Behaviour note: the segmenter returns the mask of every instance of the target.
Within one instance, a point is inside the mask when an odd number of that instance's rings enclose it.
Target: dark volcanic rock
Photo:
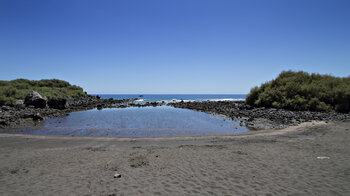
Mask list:
[[[224,115],[234,120],[239,120],[244,121],[247,127],[253,129],[280,129],[288,126],[295,125],[303,122],[307,122],[315,120],[329,121],[335,121],[350,120],[350,114],[339,113],[333,112],[322,112],[300,111],[292,111],[280,109],[270,108],[256,108],[246,104],[242,101],[238,102],[226,101],[212,102],[214,101],[208,101],[206,102],[187,102],[169,103],[169,105],[179,108],[185,108],[205,112]]]
[[[36,121],[39,120],[43,120],[43,118],[41,114],[39,113],[32,113],[34,114],[29,114],[27,117],[31,118]]]
[[[27,107],[23,104],[19,104],[14,107],[5,106],[0,108],[0,128],[16,128],[37,125],[40,120],[51,117],[63,116],[67,115],[71,112],[86,110],[92,109],[97,107],[102,108],[115,108],[124,107],[124,104],[131,103],[137,99],[126,99],[120,100],[108,99],[104,99],[89,95],[87,96],[71,98],[66,98],[51,100],[50,99],[48,103],[49,107],[45,107],[47,102],[34,101],[37,100],[43,100],[47,99],[43,97],[38,93],[34,92],[29,94],[26,102],[24,103],[29,104]],[[36,97],[38,99],[33,99]]]
[[[49,104],[47,105],[51,108],[58,109],[67,109],[69,104],[68,103],[67,99],[65,98],[60,98],[56,99],[50,99],[47,104]]]
[[[14,110],[15,109],[9,106],[3,106],[2,105],[1,110],[6,111]]]
[[[0,125],[3,125],[4,126],[8,124],[6,120],[4,119],[0,119]]]
[[[28,106],[31,105],[35,107],[36,108],[45,108],[47,104],[47,98],[41,95],[37,92],[35,91],[31,91],[25,98],[24,104]]]
[[[15,107],[17,110],[21,110],[26,108],[26,105],[24,104],[19,104],[15,105]]]
[[[18,110],[25,109],[26,105],[25,105],[23,100],[17,100],[16,103],[15,108]]]

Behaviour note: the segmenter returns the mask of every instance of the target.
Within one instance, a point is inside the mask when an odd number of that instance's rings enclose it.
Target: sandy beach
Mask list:
[[[0,196],[350,196],[350,1],[291,1],[228,1],[178,0],[174,1],[114,0],[105,1],[89,0],[24,1],[0,0]]]
[[[145,138],[134,139],[128,138],[79,137],[0,134],[0,195],[180,195],[350,195],[350,122],[304,123],[296,127],[273,131],[262,131],[234,136],[209,137]],[[116,173],[121,174],[121,178],[113,178]]]

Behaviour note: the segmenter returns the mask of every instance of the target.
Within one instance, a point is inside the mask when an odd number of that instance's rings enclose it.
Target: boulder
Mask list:
[[[24,104],[16,104],[15,107],[17,110],[22,110],[26,108],[26,105]]]
[[[97,107],[98,110],[102,110],[103,106],[100,104],[98,104]]]
[[[65,98],[58,98],[56,99],[52,99],[48,100],[48,105],[50,108],[59,109],[67,109],[69,105],[68,102],[69,101]]]
[[[0,119],[0,125],[8,125],[8,121],[4,119]]]
[[[20,100],[16,100],[16,105],[23,104],[24,104],[23,100],[19,99]]]
[[[41,114],[40,113],[36,113],[31,116],[33,120],[43,120],[43,118]]]
[[[25,109],[25,105],[23,101],[24,100],[17,100],[16,103],[15,108],[18,110]]]
[[[43,116],[39,113],[37,113],[28,111],[23,113],[22,114],[22,118],[32,118],[32,119],[37,121],[38,120],[43,120]]]
[[[41,95],[37,92],[35,91],[31,91],[25,98],[24,104],[27,106],[34,106],[36,108],[45,108],[47,104],[47,99],[46,97]]]

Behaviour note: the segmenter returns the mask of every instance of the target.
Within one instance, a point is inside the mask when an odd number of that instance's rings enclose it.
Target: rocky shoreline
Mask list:
[[[168,105],[178,108],[182,108],[205,112],[219,115],[223,115],[228,118],[234,120],[239,121],[247,127],[252,130],[257,130],[280,129],[300,124],[300,123],[314,121],[341,121],[350,120],[350,114],[341,113],[333,112],[323,112],[301,111],[292,111],[281,109],[268,108],[260,107],[253,107],[249,105],[242,101],[221,101],[217,102],[211,101],[204,102],[185,102],[169,103]]]
[[[87,95],[83,97],[69,98],[63,98],[47,100],[43,106],[43,100],[37,101],[31,101],[28,106],[28,99],[24,103],[20,103],[13,107],[7,106],[0,107],[0,129],[9,129],[18,128],[36,125],[46,118],[62,116],[68,115],[72,112],[92,109],[136,107],[140,107],[168,105],[177,108],[181,108],[210,113],[217,115],[222,115],[227,118],[237,121],[241,121],[241,124],[252,130],[258,130],[281,129],[291,126],[297,125],[304,122],[317,121],[341,121],[350,120],[350,114],[331,112],[292,111],[280,109],[257,107],[253,107],[247,104],[243,101],[216,101],[194,102],[173,102],[169,103],[159,102],[134,103],[138,99],[125,99],[121,100],[109,99],[103,99],[98,96]],[[42,97],[37,97],[37,99],[45,99]],[[38,106],[34,103],[40,103]]]
[[[42,106],[42,103],[38,105],[27,105],[23,103],[20,103],[13,107],[8,106],[4,106],[0,107],[0,129],[8,129],[17,128],[36,125],[46,118],[62,116],[68,115],[72,112],[92,109],[97,108],[97,109],[119,107],[125,107],[124,103],[135,101],[135,99],[124,99],[120,100],[110,99],[103,99],[98,96],[87,95],[83,97],[69,98],[63,98],[48,100],[46,105]]]

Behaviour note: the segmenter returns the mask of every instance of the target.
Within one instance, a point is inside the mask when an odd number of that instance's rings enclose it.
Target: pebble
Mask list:
[[[330,159],[330,157],[323,156],[319,156],[319,157],[316,158],[318,159]]]

